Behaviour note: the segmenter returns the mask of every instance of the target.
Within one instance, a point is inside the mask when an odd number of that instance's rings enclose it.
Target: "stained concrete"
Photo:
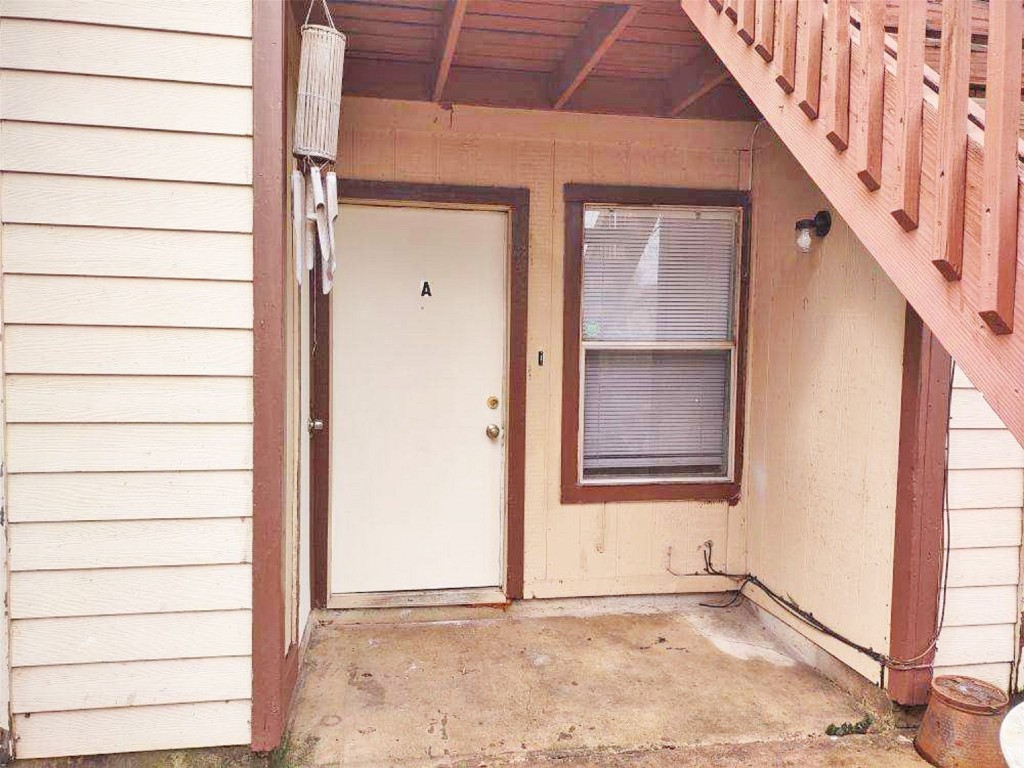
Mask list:
[[[382,767],[556,765],[562,768],[687,765],[700,766],[922,766],[907,738],[894,731],[887,713],[874,711],[882,734],[836,740],[823,736],[827,724],[861,720],[872,699],[848,694],[786,652],[746,606],[723,609],[701,608],[694,599],[525,603],[505,614],[460,612],[446,622],[444,611],[403,611],[389,617],[395,623],[379,623],[382,615],[324,617],[310,639],[291,727],[289,765],[301,766]]]

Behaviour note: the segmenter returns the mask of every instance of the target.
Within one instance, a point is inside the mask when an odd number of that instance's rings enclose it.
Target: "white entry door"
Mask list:
[[[505,418],[507,213],[494,211],[344,204],[339,215],[339,261],[331,303],[332,347],[331,420],[331,523],[330,590],[332,595],[493,587],[502,586],[504,535],[503,491]]]

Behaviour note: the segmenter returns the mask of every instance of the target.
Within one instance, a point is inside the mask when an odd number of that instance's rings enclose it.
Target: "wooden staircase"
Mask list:
[[[795,157],[1018,439],[1024,445],[1024,290],[1014,291],[1018,282],[1024,285],[1024,216],[1019,216],[1022,146],[1018,139],[1024,12],[1020,0],[997,0],[991,3],[985,111],[968,97],[971,43],[970,0],[944,0],[940,75],[925,64],[925,3],[913,0],[900,4],[898,41],[884,31],[885,0],[863,0],[858,13],[844,0],[683,0],[682,8]]]

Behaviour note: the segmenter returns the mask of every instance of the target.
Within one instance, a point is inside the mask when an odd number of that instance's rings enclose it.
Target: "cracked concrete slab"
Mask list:
[[[537,608],[482,619],[349,625],[332,623],[319,627],[310,641],[291,727],[294,765],[364,767],[555,765],[562,766],[677,765],[685,754],[687,765],[921,766],[910,745],[892,734],[834,741],[823,736],[826,725],[863,718],[864,705],[809,667],[793,659],[745,606],[721,609],[699,608],[693,600],[665,604],[652,603],[647,611],[615,611],[615,601],[604,603],[611,613],[593,609],[543,611]]]

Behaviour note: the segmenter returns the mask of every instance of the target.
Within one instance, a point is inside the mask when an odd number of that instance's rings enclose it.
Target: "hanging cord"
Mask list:
[[[337,29],[335,25],[329,8],[326,0],[320,0],[327,23],[332,29]],[[314,7],[317,3],[317,0],[311,0],[310,5],[309,5],[303,26],[309,25],[312,12]]]
[[[748,176],[746,189],[752,191],[753,187],[754,163],[754,145],[755,139],[760,129],[767,121],[762,117],[755,125],[752,131],[748,144],[749,144],[747,152]]]
[[[949,427],[951,416],[952,400],[951,391],[947,403],[943,482],[943,556],[940,586],[937,594],[938,614],[935,632],[924,650],[910,658],[896,658],[882,653],[854,641],[828,626],[790,599],[777,593],[753,574],[731,574],[716,568],[713,564],[713,544],[709,539],[702,547],[705,573],[731,579],[739,582],[736,592],[729,601],[719,604],[700,603],[704,607],[725,608],[735,606],[744,596],[744,589],[749,585],[755,586],[782,608],[811,627],[866,656],[880,665],[879,687],[884,687],[885,669],[903,671],[933,668],[931,663],[920,663],[936,649],[939,636],[944,624],[949,564],[950,540],[949,483]],[[956,364],[954,360],[951,365],[950,383],[956,369]]]

